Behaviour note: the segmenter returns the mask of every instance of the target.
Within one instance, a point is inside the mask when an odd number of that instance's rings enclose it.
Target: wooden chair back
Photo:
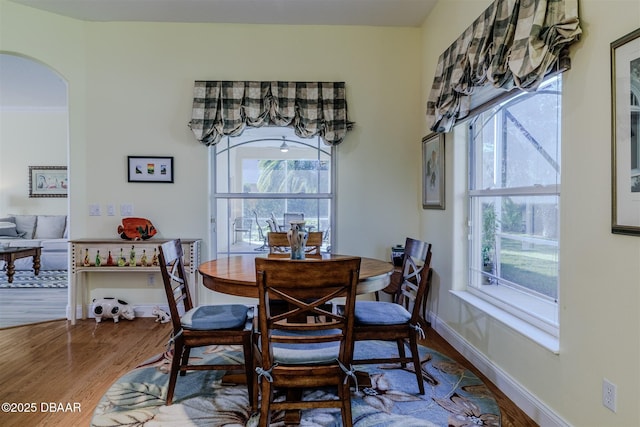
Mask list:
[[[166,294],[174,332],[175,335],[180,332],[182,328],[180,319],[181,315],[193,308],[193,304],[188,285],[186,273],[183,260],[184,256],[181,241],[179,239],[169,241],[159,246],[159,260],[164,288]]]
[[[268,244],[271,254],[284,253],[288,253],[290,250],[290,245],[287,236],[287,232],[268,232]],[[321,254],[321,249],[323,237],[323,232],[309,232],[305,252],[306,254],[317,255]]]
[[[430,285],[432,248],[432,244],[423,241],[410,238],[406,238],[405,245],[405,250],[402,265],[402,282],[399,288],[396,301],[412,313],[412,317],[411,322],[415,323],[420,320],[425,321],[420,314],[420,307],[426,307],[426,304]]]
[[[350,392],[345,369],[350,369],[353,357],[353,313],[361,259],[357,257],[346,257],[341,259],[321,260],[316,259],[294,260],[283,258],[255,258],[256,278],[259,294],[258,325],[260,335],[259,344],[256,348],[256,361],[264,377],[260,379],[262,397],[260,426],[269,425],[271,411],[318,407],[338,407],[342,409],[343,425],[351,426]],[[290,391],[294,389],[326,387],[333,386],[338,387],[339,400],[313,401],[302,401],[301,395]],[[298,362],[290,360],[301,353],[316,357],[320,351],[313,345],[334,343],[335,354],[326,360],[313,362],[305,361]],[[345,307],[343,313],[335,313],[324,308],[329,301],[338,297],[345,298]],[[283,402],[273,402],[273,388],[288,388],[287,400]],[[286,301],[288,309],[283,312],[272,313],[270,307],[274,299]]]

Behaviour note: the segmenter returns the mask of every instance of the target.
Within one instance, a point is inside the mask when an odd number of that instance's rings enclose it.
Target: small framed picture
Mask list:
[[[423,209],[445,209],[445,159],[444,144],[445,136],[441,133],[434,133],[427,136],[422,139],[423,173],[422,182],[423,180]]]
[[[67,166],[29,166],[29,197],[32,198],[56,198],[54,197],[66,198],[68,193],[68,187]]]
[[[155,183],[174,183],[174,177],[173,157],[136,156],[128,156],[127,167],[128,165],[128,182]]]
[[[640,28],[611,43],[612,118],[612,233],[623,234],[640,236],[640,80]]]

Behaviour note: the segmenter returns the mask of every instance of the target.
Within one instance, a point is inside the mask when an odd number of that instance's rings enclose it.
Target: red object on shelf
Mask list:
[[[118,225],[117,231],[121,238],[128,240],[146,240],[157,234],[157,231],[151,221],[145,218],[128,217],[130,218],[122,218],[122,225]]]

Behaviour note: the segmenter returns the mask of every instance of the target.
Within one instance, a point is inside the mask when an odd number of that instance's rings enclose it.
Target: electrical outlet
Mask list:
[[[153,274],[148,274],[147,281],[147,286],[150,287],[154,287],[156,282],[155,279],[155,275]]]
[[[101,215],[100,206],[99,204],[90,204],[89,207],[89,215],[92,216],[99,216]]]
[[[113,204],[109,203],[108,205],[107,203],[107,215],[110,216],[114,216],[115,214],[115,208]]]
[[[602,396],[602,402],[605,407],[609,409],[613,412],[616,412],[616,385],[612,383],[605,378],[603,379]]]
[[[133,214],[133,205],[131,204],[121,204],[120,207],[120,212],[121,216],[125,217],[132,216]]]

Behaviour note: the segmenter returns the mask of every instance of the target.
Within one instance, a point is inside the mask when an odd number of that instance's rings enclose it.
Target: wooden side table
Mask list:
[[[154,253],[159,245],[171,239],[151,239],[138,241],[119,239],[101,239],[85,238],[70,241],[71,245],[70,298],[69,319],[72,325],[76,325],[76,315],[78,300],[81,306],[81,318],[86,319],[90,303],[88,299],[88,281],[86,276],[96,273],[118,274],[127,273],[160,273],[159,265],[153,263]],[[200,262],[200,239],[181,238],[185,259],[185,267],[187,271],[189,285],[194,304],[197,305],[198,297],[197,286],[199,282],[197,269]],[[119,267],[118,260],[121,251],[125,261]],[[147,261],[142,261],[145,256]],[[135,254],[130,253],[133,249]]]
[[[40,269],[40,265],[41,247],[9,247],[5,248],[0,248],[0,258],[7,263],[7,268],[6,272],[9,283],[12,283],[15,272],[15,267],[14,263],[16,259],[28,257],[33,257],[33,266],[35,275],[38,276]]]

